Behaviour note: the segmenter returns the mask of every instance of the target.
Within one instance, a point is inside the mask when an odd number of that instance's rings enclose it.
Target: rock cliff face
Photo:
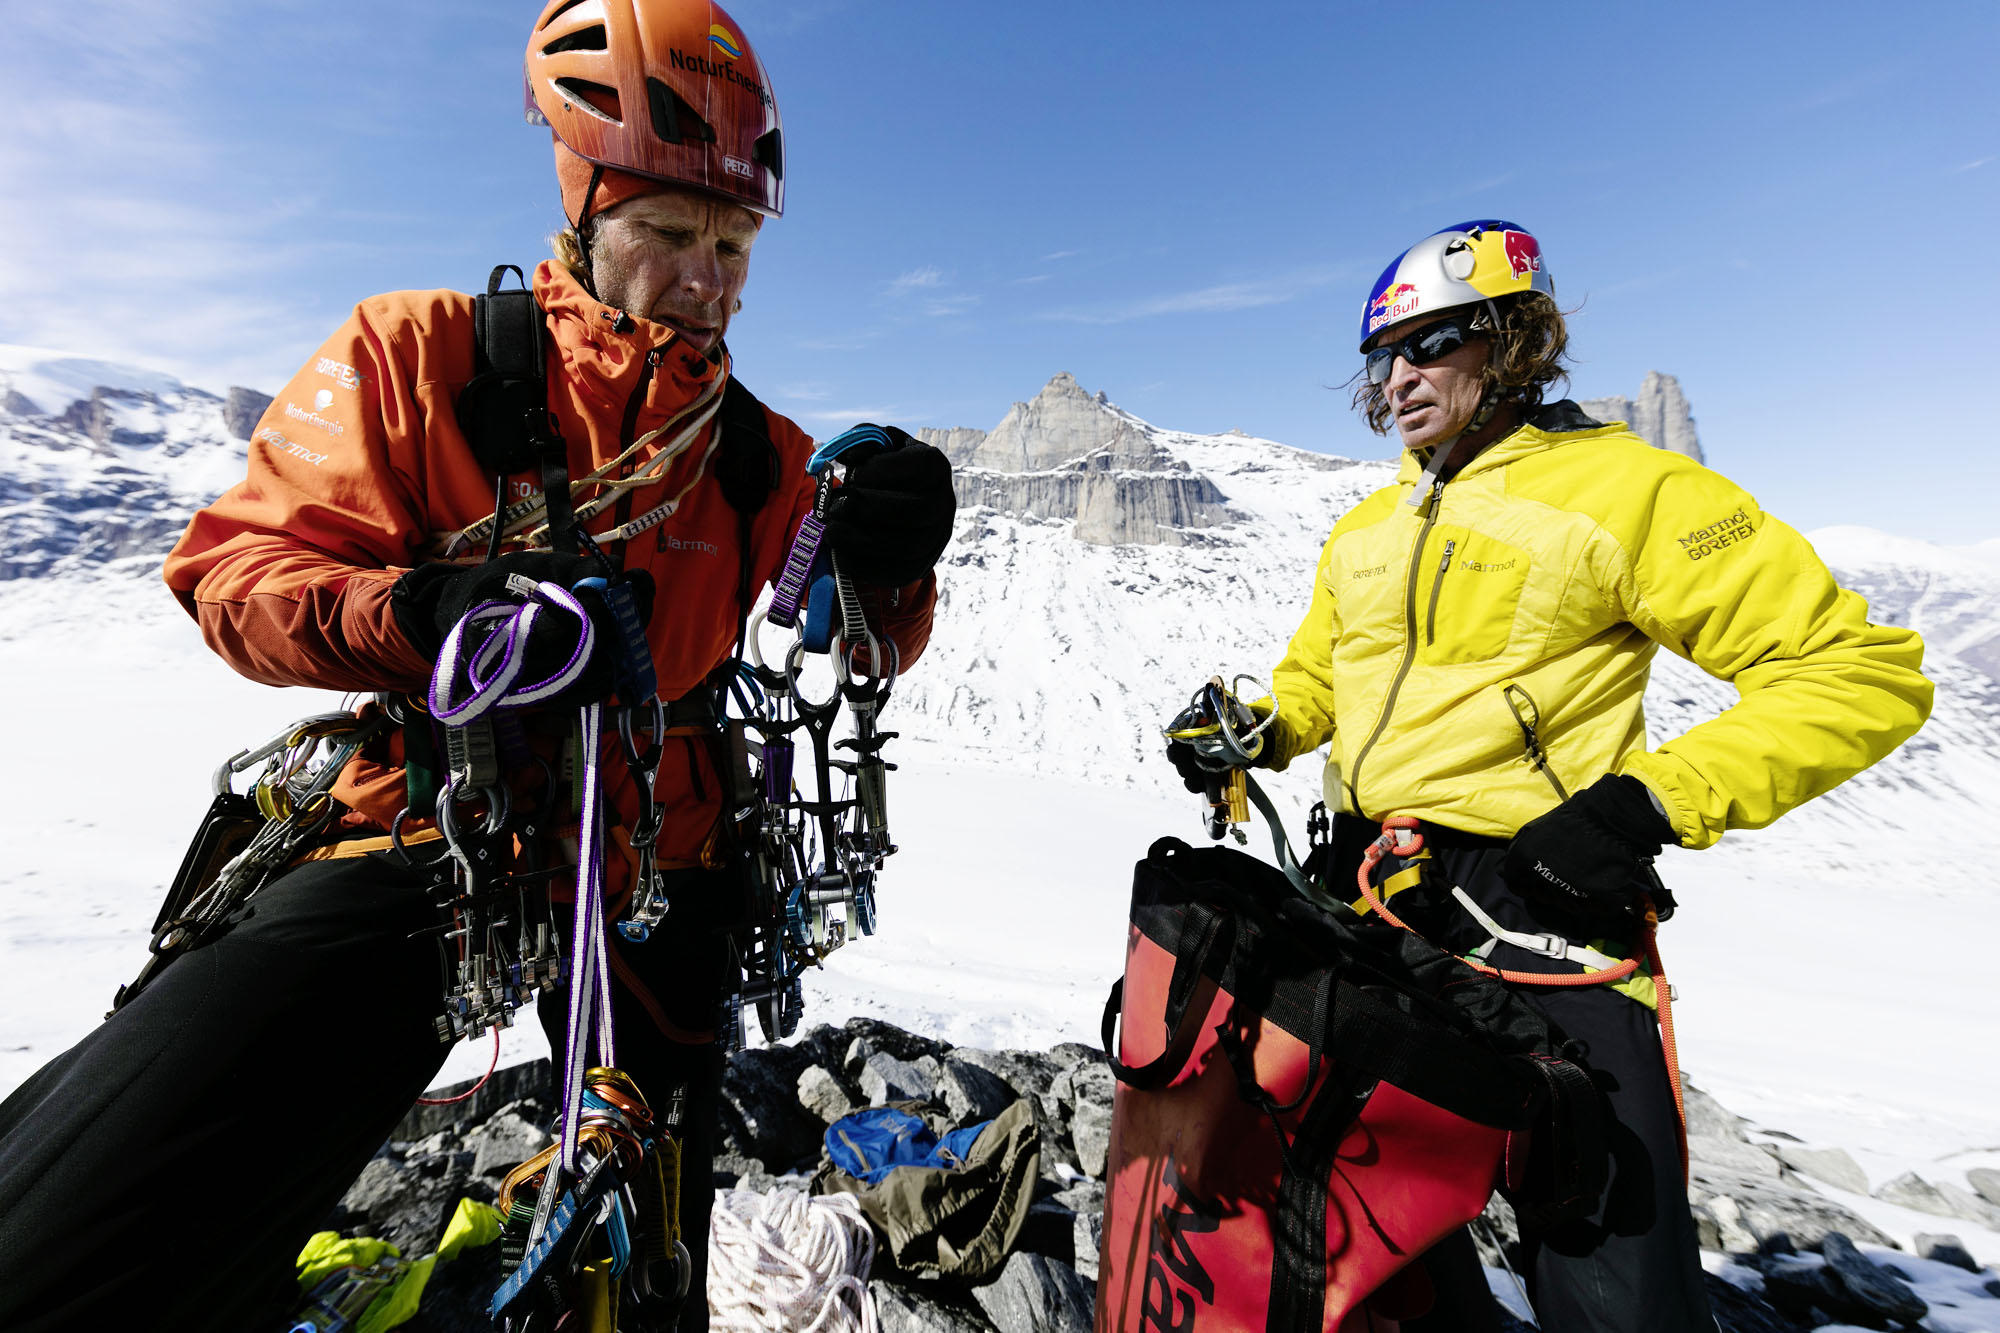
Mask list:
[[[920,437],[942,449],[953,462],[961,506],[984,506],[1014,516],[1073,521],[1077,539],[1095,545],[1186,545],[1199,539],[1200,530],[1232,520],[1226,497],[1214,483],[1171,455],[1159,442],[1156,429],[1110,404],[1103,394],[1090,395],[1066,372],[1057,374],[1030,403],[1016,403],[991,433],[965,428],[922,430]]]
[[[1636,434],[1655,446],[1688,456],[1699,462],[1705,461],[1688,403],[1675,377],[1654,371],[1647,374],[1635,398],[1611,397],[1579,401],[1579,405],[1591,416],[1604,421],[1621,420],[1627,422]]]
[[[23,348],[0,348],[0,521],[7,536],[0,544],[0,580],[85,571],[110,561],[137,556],[154,563],[173,544],[193,510],[243,476],[245,447],[224,422],[224,400],[165,377]]]

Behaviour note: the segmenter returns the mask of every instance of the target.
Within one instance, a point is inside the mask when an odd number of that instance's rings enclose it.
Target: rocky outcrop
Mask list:
[[[1066,371],[1053,377],[1032,402],[1016,403],[991,433],[965,428],[923,430],[919,435],[944,451],[953,463],[961,507],[981,506],[1026,518],[1070,521],[1078,540],[1097,545],[1186,545],[1203,529],[1232,519],[1226,497],[1214,483],[1177,459],[1160,444],[1153,428],[1114,407],[1102,393],[1090,395]]]
[[[261,417],[273,400],[271,396],[243,386],[232,386],[228,389],[223,411],[225,425],[234,438],[248,441]]]
[[[1623,420],[1642,438],[1657,447],[1683,454],[1699,462],[1705,461],[1688,403],[1675,377],[1653,371],[1648,372],[1635,398],[1614,397],[1580,400],[1579,405],[1585,412],[1601,421]]]
[[[939,1129],[983,1121],[1018,1099],[1032,1104],[1042,1133],[1041,1180],[1015,1252],[991,1279],[972,1286],[902,1275],[881,1251],[868,1287],[888,1333],[1050,1333],[1089,1329],[1105,1198],[1106,1152],[1114,1082],[1101,1051],[1069,1042],[1044,1052],[956,1047],[868,1018],[837,1027],[817,1026],[793,1044],[735,1053],[725,1075],[717,1186],[754,1189],[806,1188],[827,1123],[878,1094],[912,1103]],[[1709,1292],[1723,1333],[1791,1333],[1836,1319],[1871,1328],[1913,1327],[1926,1313],[1917,1285],[1936,1293],[1943,1273],[1957,1303],[2000,1299],[2000,1285],[1949,1235],[1919,1237],[1916,1254],[1892,1253],[1895,1243],[1791,1170],[1797,1142],[1761,1143],[1750,1125],[1695,1089],[1689,1089],[1693,1198],[1703,1246],[1727,1257],[1710,1265]],[[363,1172],[326,1225],[396,1241],[408,1256],[429,1250],[459,1196],[490,1200],[506,1170],[547,1143],[556,1112],[548,1090],[549,1065],[543,1061],[501,1071],[467,1103],[414,1110]],[[483,1304],[499,1278],[497,1246],[440,1268],[412,1330],[483,1330]],[[1486,1265],[1518,1269],[1521,1255],[1513,1212],[1497,1197],[1473,1233]],[[1847,1161],[1800,1158],[1849,1180]],[[1503,1314],[1503,1329],[1526,1328]],[[1871,1258],[1855,1242],[1879,1247]]]

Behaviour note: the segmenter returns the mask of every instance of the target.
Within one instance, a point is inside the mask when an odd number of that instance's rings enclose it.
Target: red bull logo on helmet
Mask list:
[[[1505,255],[1515,278],[1521,278],[1543,269],[1543,261],[1538,241],[1529,232],[1514,230],[1503,230],[1502,234]]]
[[[1367,331],[1371,333],[1388,323],[1399,320],[1416,311],[1420,303],[1418,289],[1414,284],[1398,282],[1385,286],[1370,302],[1367,317]]]

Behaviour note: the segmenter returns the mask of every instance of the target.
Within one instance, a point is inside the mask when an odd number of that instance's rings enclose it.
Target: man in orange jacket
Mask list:
[[[655,1100],[686,1094],[680,1215],[696,1281],[676,1327],[706,1328],[702,1292],[720,1061],[717,1010],[737,971],[726,932],[739,910],[724,825],[713,677],[739,647],[753,592],[776,578],[815,495],[807,435],[736,386],[725,342],[761,223],[783,209],[783,138],[767,74],[733,19],[707,0],[549,0],[526,53],[532,99],[552,131],[567,228],[534,276],[548,408],[530,427],[561,461],[497,457],[467,388],[480,373],[472,299],[452,291],[394,293],[365,300],[274,401],[254,434],[247,478],[196,517],[166,563],[165,578],[215,650],[241,673],[267,683],[422,696],[449,630],[469,608],[512,597],[509,574],[575,588],[601,647],[576,662],[577,624],[544,614],[525,635],[524,656],[575,677],[526,728],[530,741],[555,754],[577,707],[613,693],[619,629],[609,595],[581,581],[595,575],[632,590],[670,723],[649,799],[669,914],[645,943],[611,940],[612,1009],[621,1067]],[[0,1106],[0,1321],[8,1329],[99,1327],[141,1313],[152,1327],[243,1328],[283,1303],[293,1255],[443,1062],[436,1026],[443,989],[430,873],[383,846],[410,798],[405,749],[431,733],[421,718],[358,754],[334,790],[344,809],[332,845],[263,888],[220,938],[190,953]],[[825,540],[859,592],[871,626],[909,664],[923,649],[955,503],[943,455],[896,432],[845,458],[847,479],[824,508]],[[647,794],[615,756],[602,776],[613,829],[636,829]],[[633,878],[613,857],[606,895],[622,903]],[[435,835],[407,817],[397,834],[406,848]],[[560,1053],[561,1005],[541,1006]]]

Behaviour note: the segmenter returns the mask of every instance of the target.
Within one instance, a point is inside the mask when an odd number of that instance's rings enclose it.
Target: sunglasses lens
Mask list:
[[[1467,340],[1465,332],[1455,321],[1445,321],[1421,331],[1407,340],[1406,358],[1414,365],[1428,364],[1464,346]]]
[[[1368,383],[1376,385],[1384,383],[1388,378],[1394,359],[1398,353],[1398,349],[1393,346],[1375,349],[1367,354],[1365,364]]]

